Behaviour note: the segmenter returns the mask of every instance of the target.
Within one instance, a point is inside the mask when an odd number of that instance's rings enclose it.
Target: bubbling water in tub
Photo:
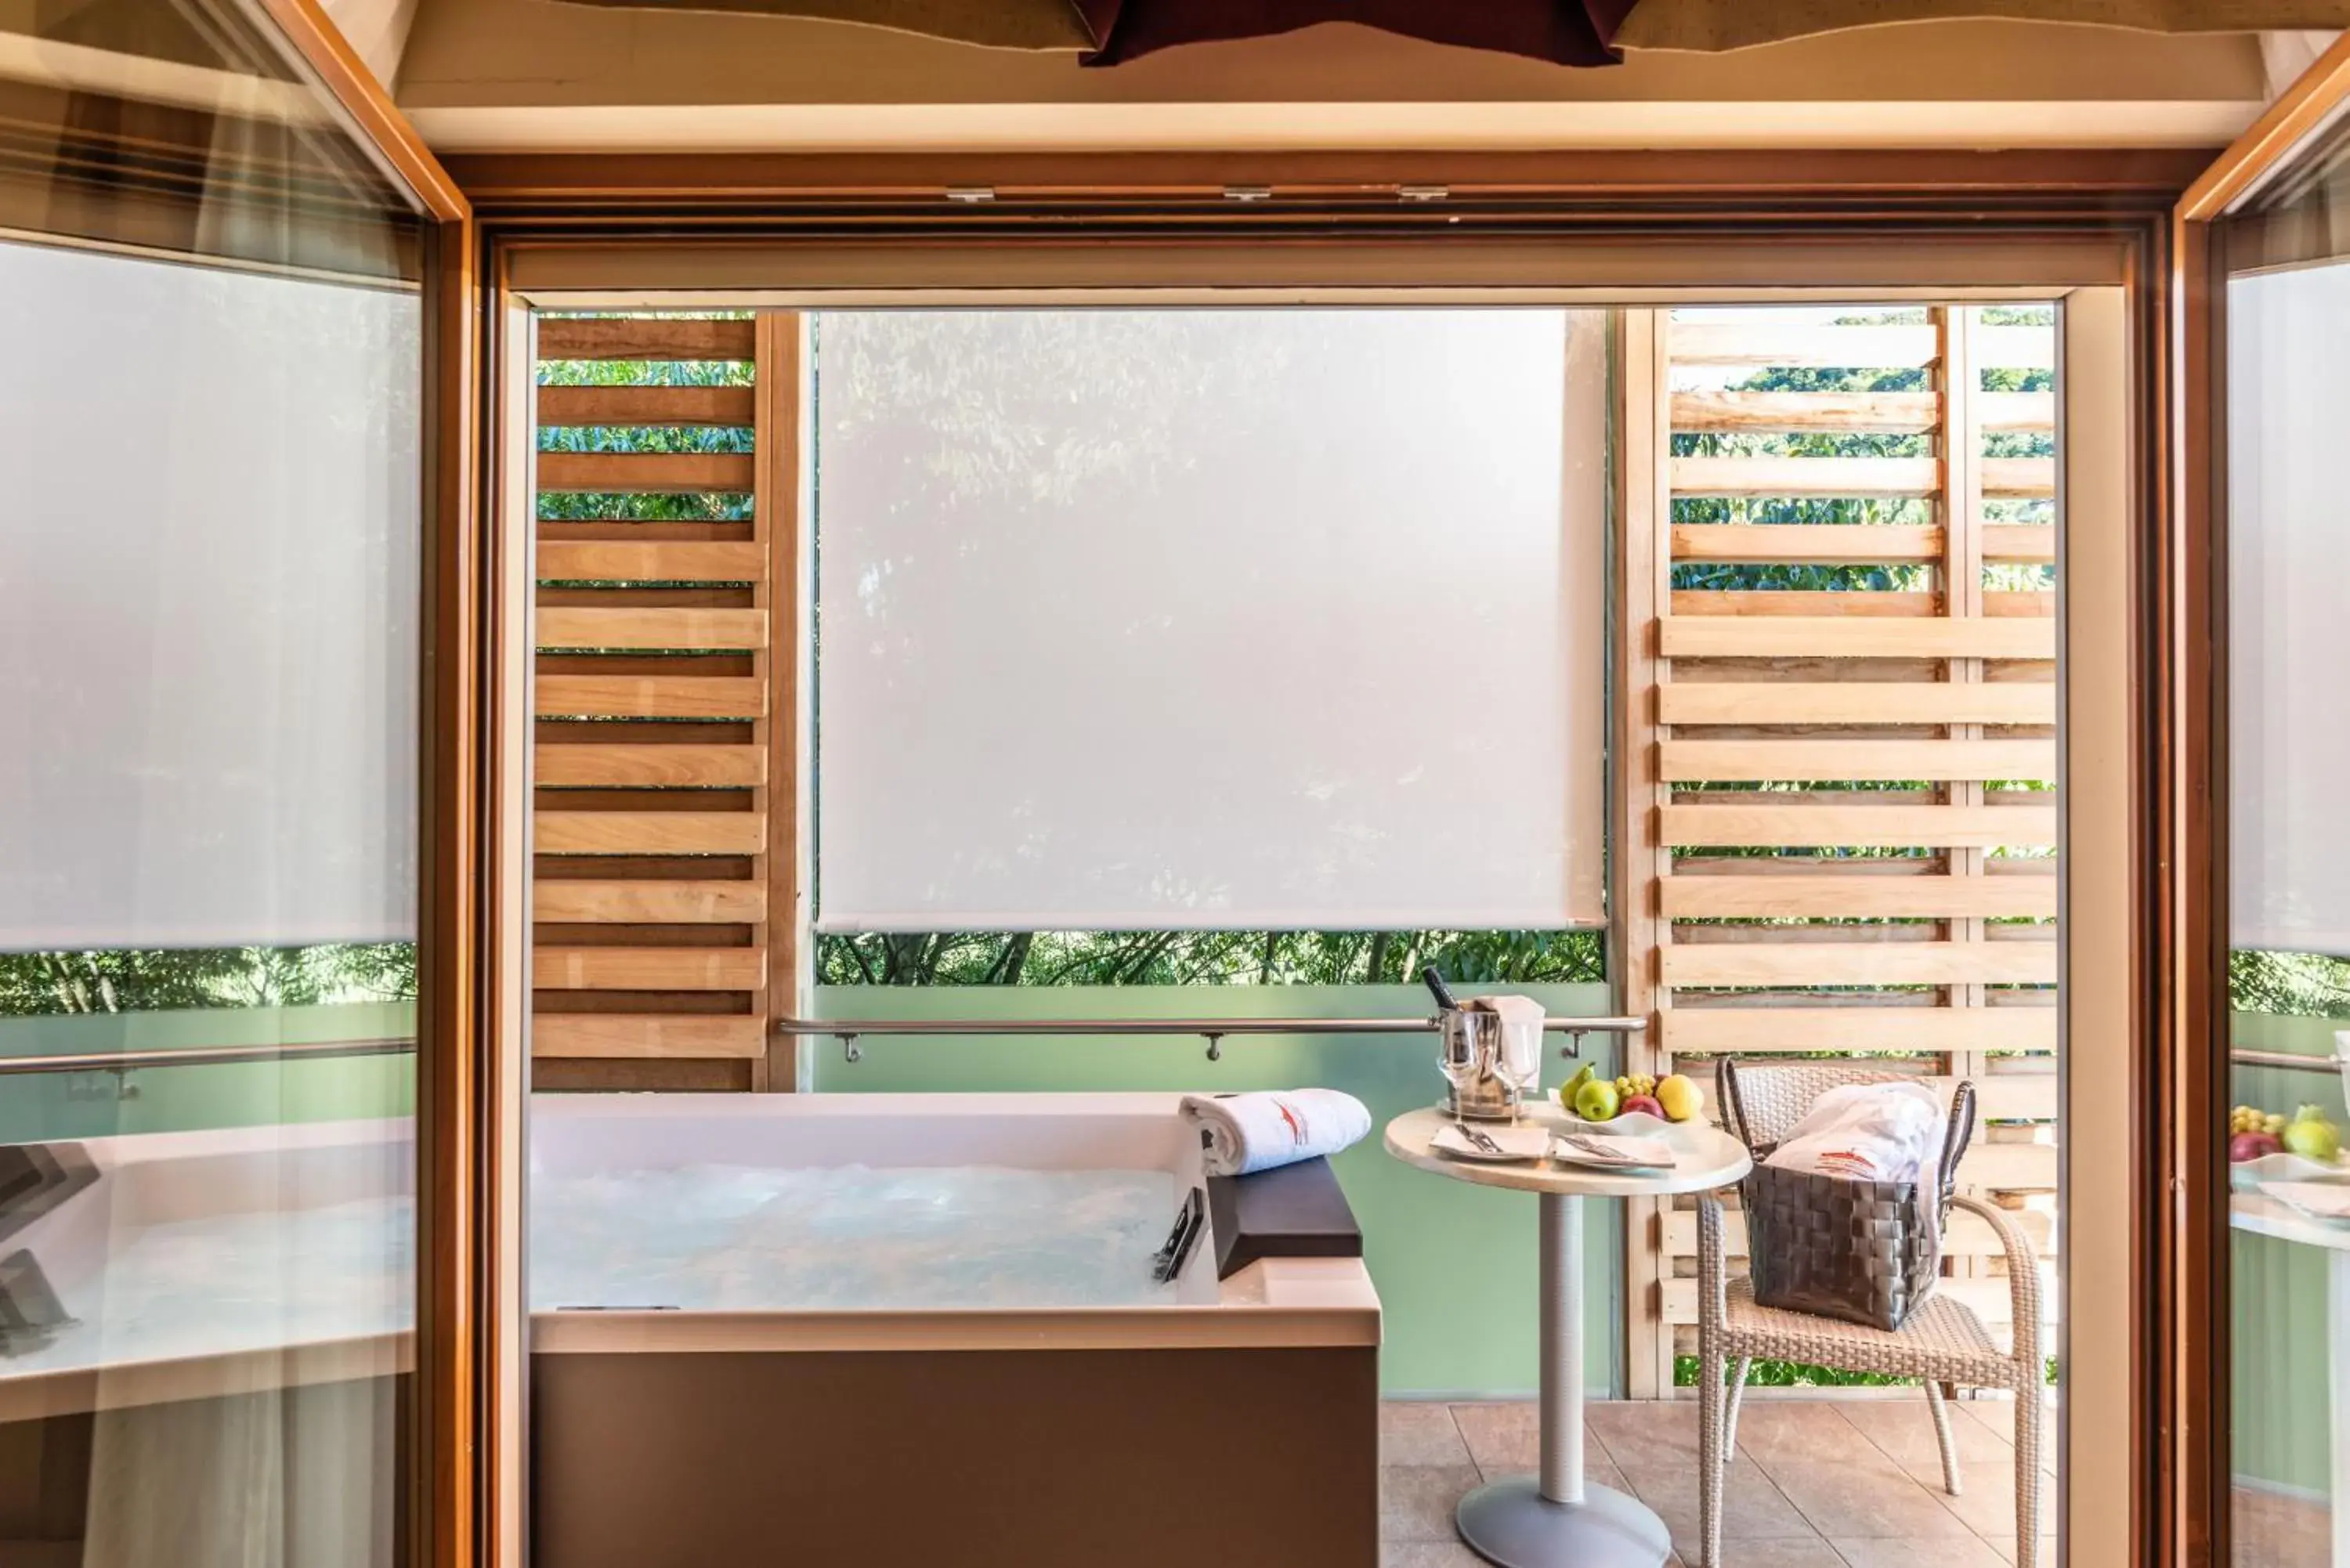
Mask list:
[[[1150,1262],[1173,1224],[1179,1194],[1167,1170],[1049,1170],[985,1167],[773,1168],[708,1165],[532,1180],[529,1286],[534,1307],[678,1308],[693,1312],[1129,1306],[1173,1301],[1175,1287],[1153,1284]]]

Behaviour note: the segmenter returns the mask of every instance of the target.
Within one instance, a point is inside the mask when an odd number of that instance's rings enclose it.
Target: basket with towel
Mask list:
[[[1841,1085],[1825,1090],[1775,1144],[1756,1141],[1741,1096],[1734,1061],[1722,1061],[1720,1094],[1729,1130],[1748,1145],[1755,1164],[1740,1186],[1747,1227],[1750,1275],[1756,1303],[1895,1331],[1930,1293],[1939,1275],[1941,1232],[1959,1160],[1972,1134],[1976,1111],[1971,1083],[1958,1084],[1946,1116],[1935,1090],[1924,1083],[1896,1081]]]

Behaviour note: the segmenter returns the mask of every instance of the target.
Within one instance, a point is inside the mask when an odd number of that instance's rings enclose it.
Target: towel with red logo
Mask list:
[[[1367,1108],[1351,1095],[1325,1088],[1266,1091],[1219,1096],[1186,1096],[1180,1113],[1201,1134],[1207,1175],[1244,1175],[1341,1151],[1367,1136],[1372,1123]]]

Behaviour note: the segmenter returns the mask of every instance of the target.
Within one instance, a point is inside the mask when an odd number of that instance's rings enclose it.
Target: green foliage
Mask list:
[[[1591,931],[1523,932],[1159,932],[833,934],[818,938],[816,967],[819,983],[837,985],[1098,985],[1353,984],[1408,982],[1430,962],[1457,982],[1588,982],[1605,979],[1603,939]]]
[[[2297,1017],[2350,1019],[2350,960],[2317,954],[2237,949],[2229,955],[2230,1005],[2237,1012]]]
[[[27,1016],[275,1006],[412,999],[416,994],[416,954],[412,943],[386,943],[198,950],[129,950],[0,954],[0,1016]]]

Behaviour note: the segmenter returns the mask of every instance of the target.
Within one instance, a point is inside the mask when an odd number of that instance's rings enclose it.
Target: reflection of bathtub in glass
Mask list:
[[[544,1568],[605,1568],[670,1560],[723,1568],[779,1561],[1029,1565],[1058,1563],[1359,1564],[1377,1559],[1377,1297],[1358,1258],[1265,1258],[1219,1282],[1214,1236],[1204,1235],[1171,1291],[1122,1304],[1055,1304],[1046,1290],[1012,1305],[984,1305],[985,1273],[969,1275],[970,1305],[763,1309],[736,1296],[724,1310],[652,1310],[642,1273],[600,1310],[535,1312],[532,1396],[535,1560]],[[1167,1171],[1167,1218],[1199,1177],[1199,1150],[1169,1095],[708,1096],[537,1096],[533,1106],[533,1177],[544,1183],[691,1167]],[[534,1241],[534,1270],[580,1278],[571,1261],[547,1258]],[[766,1288],[738,1273],[728,1288]],[[710,1290],[706,1276],[674,1293]]]
[[[0,1235],[0,1254],[26,1254],[68,1320],[41,1334],[13,1333],[0,1362],[0,1421],[373,1377],[408,1369],[413,1314],[412,1125],[403,1120],[312,1124],[106,1137],[52,1147],[69,1162],[86,1161],[91,1179],[10,1234]]]

